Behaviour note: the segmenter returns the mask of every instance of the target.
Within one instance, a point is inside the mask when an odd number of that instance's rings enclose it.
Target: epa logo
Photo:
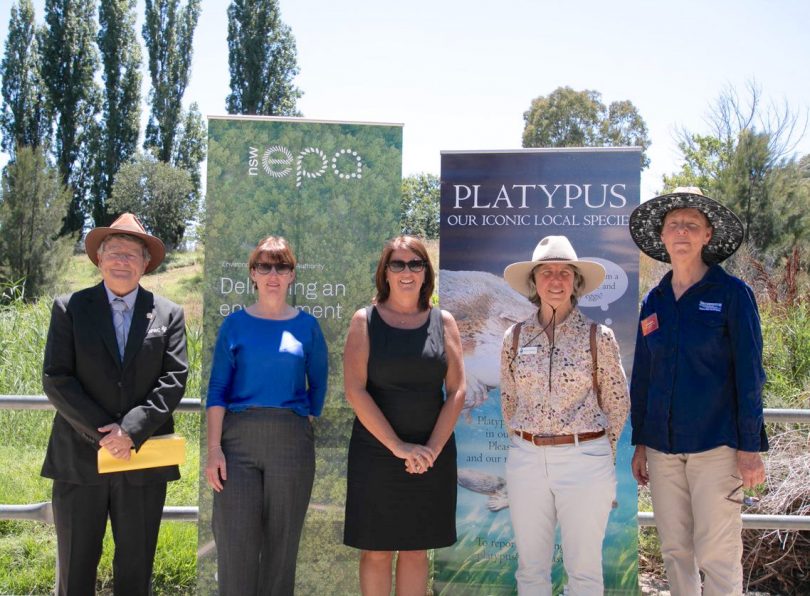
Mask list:
[[[306,147],[295,155],[286,146],[274,145],[261,152],[259,148],[249,146],[248,163],[248,176],[258,176],[261,171],[274,178],[286,178],[294,173],[295,177],[296,187],[301,187],[304,181],[318,179],[328,174],[344,180],[358,180],[362,178],[363,164],[362,158],[358,152],[350,148],[337,150],[330,158],[322,149],[315,147]]]

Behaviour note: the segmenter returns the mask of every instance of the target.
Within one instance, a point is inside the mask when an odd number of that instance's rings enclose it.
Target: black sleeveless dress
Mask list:
[[[366,550],[421,550],[449,546],[456,542],[455,518],[457,482],[455,441],[452,435],[431,469],[423,474],[410,474],[405,471],[405,462],[395,456],[355,418],[349,449],[344,544]],[[367,390],[399,437],[409,443],[426,444],[444,403],[443,383],[447,368],[441,311],[433,307],[425,324],[416,329],[399,329],[385,324],[375,308],[368,307],[369,352]]]

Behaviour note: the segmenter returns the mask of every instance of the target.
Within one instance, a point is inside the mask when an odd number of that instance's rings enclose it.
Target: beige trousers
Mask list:
[[[739,476],[735,449],[723,446],[705,452],[689,454],[666,454],[647,447],[646,451],[653,507],[667,576],[673,596],[692,596],[701,594],[701,583],[698,568],[704,573],[703,595],[708,596],[736,596],[742,594],[742,551],[740,506],[725,498],[741,482],[732,476]]]

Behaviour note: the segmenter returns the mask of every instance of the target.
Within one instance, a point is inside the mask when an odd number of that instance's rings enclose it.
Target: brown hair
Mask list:
[[[269,236],[259,241],[259,242],[249,256],[248,266],[251,271],[259,262],[267,262],[273,264],[278,264],[282,263],[291,265],[294,271],[296,266],[296,259],[291,247],[287,240],[283,237],[279,236]],[[254,289],[256,287],[255,281],[253,282]]]
[[[412,252],[425,262],[424,281],[420,289],[418,305],[421,310],[427,310],[430,305],[430,301],[434,288],[435,272],[424,243],[417,237],[406,235],[400,235],[386,242],[384,246],[376,269],[375,280],[377,292],[375,299],[376,304],[384,303],[389,297],[390,289],[385,276],[385,271],[393,251],[397,249],[404,249]]]

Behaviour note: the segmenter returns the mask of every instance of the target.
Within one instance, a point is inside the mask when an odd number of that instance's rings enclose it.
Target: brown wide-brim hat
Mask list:
[[[124,213],[108,227],[98,227],[91,230],[85,237],[85,251],[94,265],[98,265],[98,249],[104,239],[111,234],[126,234],[137,237],[145,242],[150,254],[150,258],[144,273],[149,273],[157,268],[165,258],[165,246],[160,239],[148,233],[135,215],[130,213]]]
[[[670,211],[687,208],[694,208],[704,214],[713,228],[710,242],[702,249],[702,260],[709,265],[720,263],[735,253],[743,241],[744,229],[742,222],[733,211],[720,203],[708,197],[697,187],[679,187],[668,193],[649,200],[636,207],[630,217],[629,227],[632,238],[640,250],[650,257],[661,262],[670,263],[670,257],[661,239],[661,232],[664,219]]]

